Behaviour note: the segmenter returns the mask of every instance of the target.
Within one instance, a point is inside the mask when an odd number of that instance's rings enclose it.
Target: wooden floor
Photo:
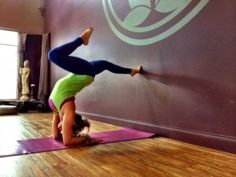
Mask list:
[[[59,177],[173,177],[236,177],[236,155],[228,153],[205,148],[164,138],[154,138],[125,142],[100,145],[85,147],[75,148],[64,150],[41,153],[0,158],[0,177]],[[11,139],[23,139],[39,137],[45,137],[50,135],[51,117],[51,113],[28,113],[12,116],[0,116],[0,138],[1,144]],[[92,127],[91,131],[105,131],[119,129],[119,127],[98,122],[92,121]]]

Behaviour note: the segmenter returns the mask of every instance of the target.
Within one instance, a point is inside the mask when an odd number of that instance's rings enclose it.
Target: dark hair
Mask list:
[[[78,114],[75,114],[75,123],[72,127],[73,135],[78,135],[86,126],[89,130],[90,127],[90,124],[88,120],[86,119],[82,119],[82,116]]]

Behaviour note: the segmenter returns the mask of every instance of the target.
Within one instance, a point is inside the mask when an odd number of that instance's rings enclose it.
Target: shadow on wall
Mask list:
[[[185,90],[189,90],[198,95],[200,95],[206,99],[204,100],[210,104],[215,106],[215,108],[219,108],[222,109],[223,104],[228,103],[234,106],[236,99],[236,93],[233,89],[225,87],[222,85],[206,80],[203,79],[190,77],[182,75],[183,76],[173,75],[163,75],[147,71],[143,71],[142,75],[145,79],[152,80],[156,81],[169,86],[173,86],[181,88]]]

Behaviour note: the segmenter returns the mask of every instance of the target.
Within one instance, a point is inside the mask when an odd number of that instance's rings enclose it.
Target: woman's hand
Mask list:
[[[99,144],[101,141],[102,143],[102,141],[98,139],[92,138],[88,135],[82,135],[80,136],[85,136],[86,137],[85,141],[85,145],[92,145]]]

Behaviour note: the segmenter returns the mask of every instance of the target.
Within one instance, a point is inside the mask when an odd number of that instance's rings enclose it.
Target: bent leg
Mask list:
[[[83,41],[81,37],[80,37],[75,40],[71,42],[65,44],[61,46],[51,50],[48,55],[48,58],[54,63],[65,70],[66,70],[75,74],[84,74],[94,76],[93,71],[91,64],[87,61],[81,58],[72,56],[69,56],[75,49],[83,44]]]
[[[56,57],[64,56],[68,56],[77,48],[83,44],[83,41],[81,37],[79,37],[73,41],[62,45],[58,47],[53,49],[50,51],[49,52],[48,56],[50,60],[54,60],[58,58]]]
[[[49,59],[53,61],[54,60],[58,57],[63,56],[69,56],[75,49],[83,44],[86,45],[88,44],[90,37],[93,31],[93,29],[94,28],[90,27],[84,31],[78,38],[71,42],[65,44],[50,51],[49,54]]]

